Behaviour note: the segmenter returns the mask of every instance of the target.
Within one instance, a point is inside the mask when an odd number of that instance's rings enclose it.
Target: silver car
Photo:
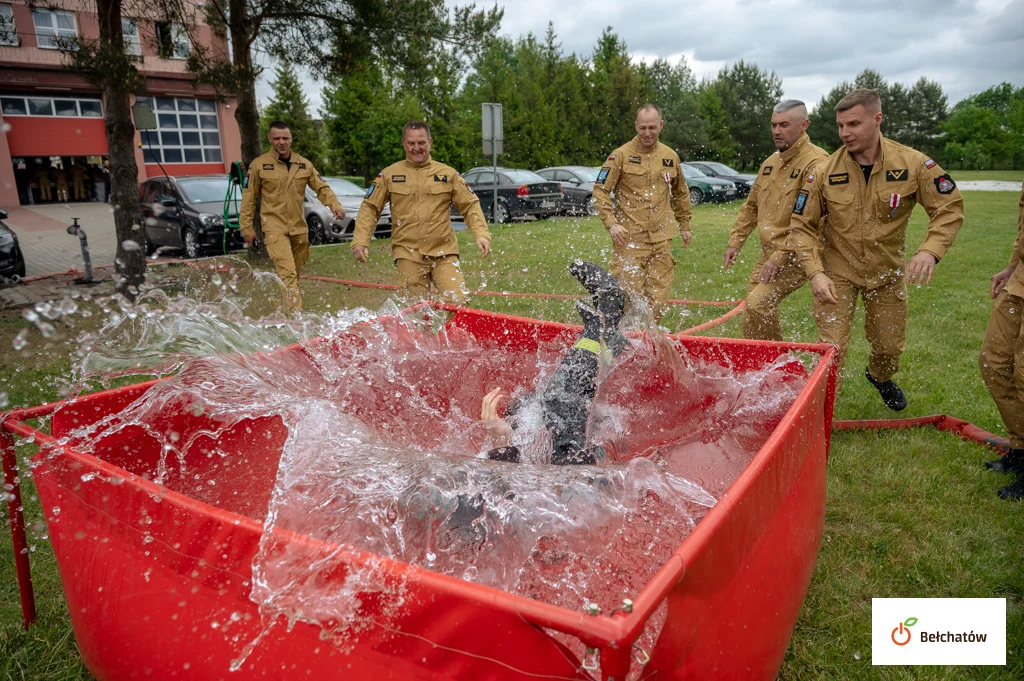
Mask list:
[[[304,203],[304,211],[309,230],[309,242],[314,245],[338,241],[351,240],[354,234],[355,222],[366,191],[346,179],[334,177],[324,177],[342,205],[346,214],[345,218],[339,220],[334,217],[332,211],[321,203],[313,190],[307,186]],[[392,229],[390,206],[386,204],[378,220],[374,236],[378,238],[390,238]]]

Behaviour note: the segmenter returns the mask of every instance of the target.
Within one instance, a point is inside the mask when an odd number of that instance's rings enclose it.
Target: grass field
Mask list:
[[[948,435],[925,429],[899,432],[838,433],[833,437],[829,469],[825,536],[812,582],[780,674],[779,679],[1022,679],[1024,668],[1024,505],[997,500],[995,489],[1010,481],[982,469],[991,452]],[[968,218],[956,244],[939,265],[932,286],[911,289],[907,349],[898,379],[908,394],[909,407],[901,416],[949,413],[996,433],[1006,434],[978,374],[977,357],[991,306],[987,293],[989,276],[1005,266],[1016,231],[1018,193],[968,192],[965,197]],[[871,667],[871,597],[999,597],[1008,599],[1006,667]],[[50,545],[43,537],[39,510],[29,489],[29,518],[33,525],[33,568],[41,621],[27,633],[21,631],[10,541],[0,537],[0,679],[90,679],[77,654]],[[495,227],[493,255],[484,262],[471,251],[467,232],[459,233],[469,287],[496,290],[576,293],[577,287],[564,268],[574,256],[607,263],[608,240],[598,220],[555,220]],[[693,220],[694,242],[685,251],[676,240],[677,274],[673,297],[712,300],[740,299],[756,255],[756,243],[747,244],[739,267],[722,271],[722,250],[740,204],[698,206]],[[0,367],[0,392],[7,392],[10,405],[33,404],[57,398],[58,377],[66,374],[74,332],[61,341],[40,343],[16,354],[9,350],[14,335],[27,323],[16,314],[0,315],[0,345],[11,360]],[[866,359],[862,311],[857,321],[836,416],[842,419],[886,418],[892,416],[862,377]],[[316,248],[305,273],[376,282],[396,282],[386,242],[373,242],[369,264],[355,264],[346,245]],[[388,298],[385,292],[304,281],[305,308],[319,313],[359,305],[375,308]],[[573,319],[571,307],[564,302],[475,298],[474,306],[560,321]],[[783,325],[790,340],[815,341],[807,287],[783,303]],[[673,310],[663,322],[675,331],[721,314],[721,310]],[[910,248],[922,240],[926,219],[918,208],[911,223]],[[739,321],[733,321],[709,335],[739,336]]]
[[[1024,181],[1024,170],[982,170],[978,171],[970,170],[951,170],[947,169],[956,181],[976,181],[980,180],[1007,181],[1020,183]]]

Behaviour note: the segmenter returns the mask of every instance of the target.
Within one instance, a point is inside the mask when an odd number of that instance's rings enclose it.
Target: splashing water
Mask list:
[[[361,310],[289,320],[273,314],[253,320],[262,296],[281,298],[275,280],[233,273],[199,282],[178,297],[150,290],[136,307],[117,310],[99,333],[84,340],[78,377],[80,385],[140,374],[167,377],[123,410],[76,432],[69,443],[197,500],[265,523],[253,570],[252,597],[269,628],[275,620],[312,623],[343,649],[377,621],[398,622],[417,569],[426,569],[577,610],[592,602],[606,611],[639,592],[748,463],[803,387],[807,369],[792,354],[759,371],[740,371],[691,356],[665,336],[639,336],[615,365],[604,364],[587,436],[591,444],[603,444],[609,456],[598,465],[560,467],[545,463],[542,417],[526,413],[516,435],[533,463],[516,465],[487,460],[488,432],[478,417],[481,397],[496,385],[512,396],[543,386],[566,348],[564,340],[517,348],[476,338],[430,310],[402,314],[392,302],[378,313]],[[661,621],[653,622],[640,642],[650,649]],[[582,655],[580,642],[562,637],[567,645]]]

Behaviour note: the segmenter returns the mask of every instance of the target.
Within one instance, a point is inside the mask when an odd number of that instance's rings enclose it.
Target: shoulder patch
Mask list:
[[[813,183],[815,177],[813,173],[809,173],[806,179],[807,184],[808,183]]]
[[[765,166],[762,170],[762,174],[763,176],[767,176],[771,175],[773,168],[773,166]]]
[[[596,182],[603,184],[606,180],[610,171],[609,167],[606,166],[601,168],[597,177]]]
[[[434,174],[433,178],[435,182],[448,183],[448,174]]]
[[[927,158],[924,163],[925,167],[930,169],[934,167],[938,164],[935,161],[930,158]]]
[[[250,179],[251,174],[247,174],[244,179],[243,182],[242,187],[243,189],[247,189],[249,185]]]
[[[376,187],[376,186],[375,182],[369,186],[364,196],[364,199],[367,199],[371,197],[374,192]]]
[[[790,177],[792,179],[798,178],[803,170],[800,168],[796,168],[791,172]]]
[[[275,165],[273,164],[263,164],[261,169],[268,170],[273,170],[275,169]]]
[[[663,158],[662,160],[664,168],[665,167],[674,167],[674,160],[672,159]]]
[[[837,174],[830,174],[828,180],[829,178],[829,185],[836,185],[849,184],[849,173],[839,173]]]
[[[394,183],[402,183],[406,182],[406,177],[403,173],[403,175],[393,175],[390,180]]]
[[[798,193],[794,206],[793,213],[799,215],[803,215],[804,209],[806,205],[809,193],[806,189],[801,189]]]
[[[957,186],[949,174],[944,174],[934,179],[937,190],[940,194],[950,194]]]
[[[907,180],[909,176],[908,169],[888,169],[886,172],[886,181],[890,182]]]
[[[632,164],[640,164],[641,162],[641,157],[639,156],[630,155],[629,157],[628,155],[628,162]]]
[[[613,161],[616,159],[616,155],[614,154],[612,154],[608,156],[607,160],[609,161]]]

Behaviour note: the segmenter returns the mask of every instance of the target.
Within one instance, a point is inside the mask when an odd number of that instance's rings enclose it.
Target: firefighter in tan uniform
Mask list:
[[[690,223],[692,212],[688,188],[682,173],[678,154],[657,140],[664,125],[659,106],[646,104],[638,110],[635,126],[638,136],[613,152],[600,170],[593,192],[597,210],[613,241],[613,251],[609,271],[628,289],[644,297],[650,305],[656,322],[660,322],[674,277],[674,260],[671,250],[671,240],[675,234],[677,224],[685,248],[691,240]]]
[[[55,167],[55,179],[57,198],[58,201],[69,201],[69,194],[67,181],[68,177],[67,171],[62,164]]]
[[[331,209],[337,219],[344,218],[345,213],[335,194],[308,160],[291,151],[292,138],[286,123],[275,121],[270,126],[268,136],[273,150],[254,159],[245,178],[240,216],[240,230],[247,246],[251,248],[257,239],[253,224],[257,199],[261,200],[260,209],[262,233],[268,254],[274,263],[276,273],[286,287],[285,311],[301,311],[302,303],[298,282],[302,268],[309,256],[308,228],[304,215],[305,189],[307,185],[315,191],[320,201]]]
[[[81,161],[75,160],[71,167],[71,173],[73,185],[74,200],[79,201],[86,200],[88,196],[85,186],[85,180],[87,173],[87,168]]]
[[[743,320],[743,334],[746,339],[783,341],[779,315],[779,305],[782,299],[801,287],[807,280],[793,253],[786,248],[790,220],[798,190],[804,187],[816,164],[828,156],[825,151],[811,143],[805,131],[809,123],[805,104],[797,100],[785,100],[775,107],[771,122],[773,138],[778,151],[765,161],[730,234],[728,245],[724,253],[724,266],[728,268],[734,264],[745,241],[753,231],[757,230],[761,245],[761,253],[749,281]]]
[[[453,168],[435,161],[430,157],[431,139],[428,127],[422,121],[412,121],[403,128],[403,144],[407,158],[384,169],[369,188],[359,211],[352,243],[353,256],[360,262],[367,261],[370,241],[383,207],[390,201],[392,220],[392,255],[406,291],[411,296],[425,298],[429,296],[431,283],[443,300],[463,304],[466,299],[464,280],[459,265],[458,241],[451,224],[450,207],[454,202],[474,237],[479,253],[485,257],[490,253],[490,237],[478,198]]]
[[[814,313],[821,341],[838,345],[842,360],[847,350],[857,297],[862,296],[865,307],[865,332],[871,348],[865,377],[878,389],[886,406],[898,412],[906,407],[905,395],[892,379],[899,369],[900,357],[905,348],[905,332],[908,312],[906,284],[929,284],[936,264],[950,247],[963,222],[963,199],[953,180],[935,162],[919,152],[881,137],[880,126],[882,116],[880,99],[873,90],[855,89],[836,104],[838,131],[845,146],[817,165],[813,180],[798,192],[791,223],[792,248],[811,283],[815,301]],[[923,205],[929,217],[926,238],[908,263],[905,256],[907,222],[916,202]]]
[[[1020,266],[1024,258],[1024,186],[1022,192],[1019,205],[1018,232],[1012,251],[1008,267],[993,276],[991,280],[990,295],[996,302],[990,317],[979,360],[981,375],[995,402],[1008,432],[1011,449],[1005,457],[987,463],[988,469],[1017,474],[1017,481],[999,490],[1000,497],[1019,501],[1024,500],[1024,267]]]

